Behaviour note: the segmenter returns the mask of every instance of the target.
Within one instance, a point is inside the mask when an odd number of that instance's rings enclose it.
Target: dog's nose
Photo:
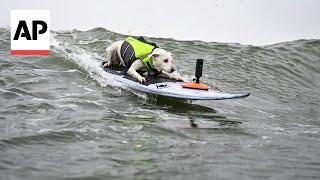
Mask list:
[[[175,70],[173,66],[170,70],[170,73],[173,73]]]

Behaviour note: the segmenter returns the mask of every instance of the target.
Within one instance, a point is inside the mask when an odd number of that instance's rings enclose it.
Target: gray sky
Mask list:
[[[2,0],[0,8],[0,25],[5,26],[10,24],[10,10],[17,9],[47,9],[51,11],[51,28],[55,30],[78,29],[85,30],[97,27],[103,27],[110,30],[126,34],[141,35],[157,37],[168,37],[176,39],[191,40],[197,40],[221,42],[233,42],[245,44],[263,45],[298,39],[320,39],[320,0],[161,0],[157,1],[153,0]]]

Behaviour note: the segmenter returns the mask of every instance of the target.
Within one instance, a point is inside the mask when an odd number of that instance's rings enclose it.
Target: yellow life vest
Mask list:
[[[127,42],[133,47],[135,56],[135,59],[140,59],[145,66],[150,70],[155,71],[155,69],[153,65],[153,62],[150,56],[149,56],[152,52],[155,47],[149,44],[143,42],[139,40],[132,37],[128,37],[124,40]]]

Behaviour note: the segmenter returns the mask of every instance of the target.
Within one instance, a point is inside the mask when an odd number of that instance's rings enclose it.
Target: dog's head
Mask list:
[[[167,72],[172,73],[174,70],[172,63],[173,58],[172,57],[171,53],[166,51],[166,50],[159,48],[157,48],[152,51],[151,56],[153,62],[154,68],[158,70],[159,71],[163,70]]]

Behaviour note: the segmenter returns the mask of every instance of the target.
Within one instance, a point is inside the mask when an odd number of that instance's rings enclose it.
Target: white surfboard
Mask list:
[[[115,73],[116,71],[105,69],[105,73],[107,73],[109,77],[113,78],[117,82],[121,84],[121,86],[129,88],[138,91],[161,96],[170,97],[189,100],[222,100],[227,99],[244,98],[249,96],[250,94],[249,92],[243,93],[227,93],[215,90],[201,90],[184,88],[181,86],[182,82],[163,82],[146,85],[144,85],[132,80],[126,75],[119,73]]]

